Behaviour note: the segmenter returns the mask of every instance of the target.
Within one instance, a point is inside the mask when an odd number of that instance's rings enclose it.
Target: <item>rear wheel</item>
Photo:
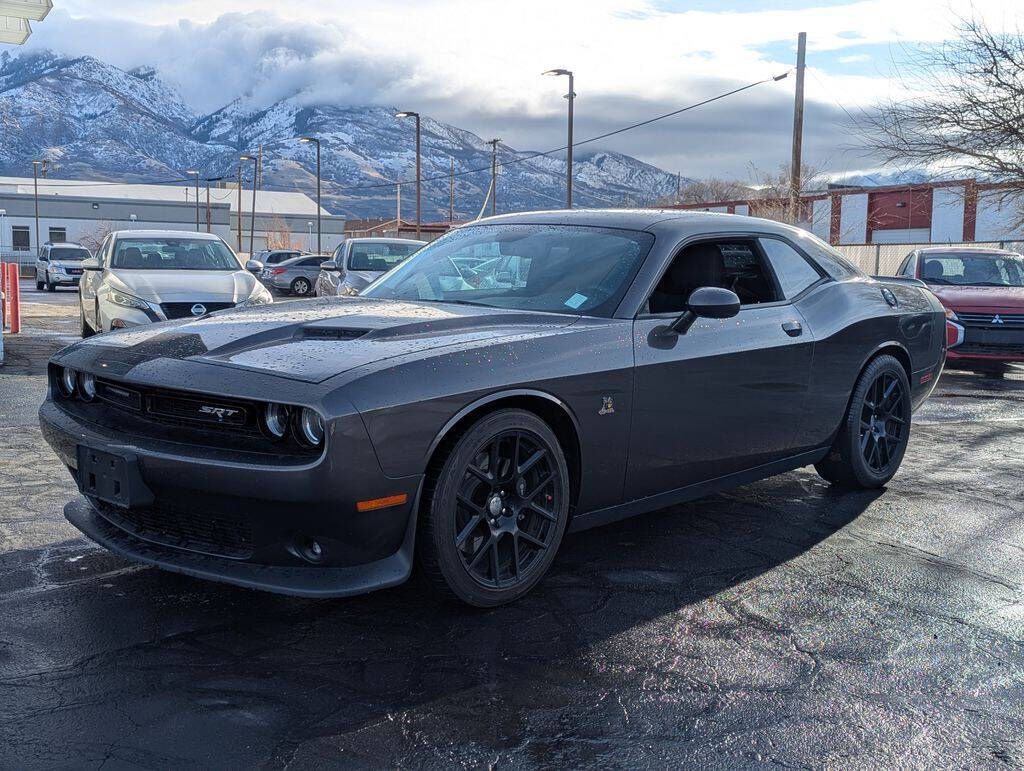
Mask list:
[[[547,424],[533,414],[522,410],[502,410],[481,418],[454,444],[441,467],[427,481],[417,551],[422,570],[440,592],[474,606],[491,607],[515,600],[533,588],[550,569],[568,521],[569,487],[567,463],[557,439]]]
[[[854,388],[846,415],[835,440],[826,457],[815,466],[816,471],[827,481],[849,487],[876,488],[884,485],[894,476],[902,461],[908,444],[911,422],[910,388],[905,370],[898,360],[887,354],[873,360],[863,371]]]
[[[290,291],[297,296],[304,296],[309,294],[311,287],[309,280],[301,277],[296,279],[291,283]]]

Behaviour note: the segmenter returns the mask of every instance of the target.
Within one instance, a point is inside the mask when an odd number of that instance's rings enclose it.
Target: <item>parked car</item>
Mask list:
[[[950,367],[974,370],[990,376],[1001,377],[1011,362],[1024,362],[1024,256],[1011,251],[972,247],[928,247],[915,250],[907,255],[899,270],[900,275],[916,277],[924,281],[946,309],[948,340],[947,362]]]
[[[113,232],[102,243],[95,257],[81,262],[85,272],[79,287],[82,336],[88,337],[96,333],[172,319],[198,317],[214,311],[240,306],[260,305],[272,302],[272,294],[252,275],[263,270],[261,262],[251,260],[243,267],[230,247],[216,235],[190,232],[129,230]]]
[[[426,576],[444,594],[478,606],[493,606],[521,597],[548,572],[564,534],[665,507],[810,464],[832,484],[877,489],[897,473],[911,434],[912,413],[934,389],[944,362],[944,310],[919,280],[868,278],[817,238],[797,228],[754,218],[693,212],[568,210],[499,216],[468,225],[439,238],[348,302],[245,309],[87,340],[51,358],[49,395],[39,414],[44,435],[85,494],[65,507],[65,517],[92,540],[130,558],[182,573],[311,598],[355,594],[404,582],[417,558]],[[494,274],[477,287],[460,274],[459,257],[496,252],[517,266],[493,259]]]
[[[83,272],[82,262],[91,257],[90,251],[84,246],[74,243],[57,243],[47,242],[41,248],[35,266],[35,281],[37,290],[42,290],[44,285],[48,291],[53,292],[57,286],[78,286]]]
[[[298,296],[310,295],[321,269],[321,264],[329,259],[327,255],[304,255],[288,259],[271,266],[265,266],[260,275],[260,279],[265,286],[273,290]]]
[[[384,238],[351,238],[343,242],[336,249],[330,260],[323,263],[315,283],[315,294],[319,296],[356,295],[383,273],[399,264],[427,243],[410,239]]]
[[[308,254],[308,253],[300,250],[290,249],[275,249],[273,250],[263,250],[256,255],[257,260],[264,263],[265,266],[270,265],[275,265],[294,258]]]

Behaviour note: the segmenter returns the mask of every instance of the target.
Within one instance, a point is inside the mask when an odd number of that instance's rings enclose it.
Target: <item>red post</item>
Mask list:
[[[10,328],[12,334],[20,333],[20,294],[19,265],[16,263],[9,263],[8,268],[9,272],[8,285],[11,294],[10,307]]]
[[[7,263],[0,262],[0,294],[4,297],[0,302],[0,329],[5,329],[7,325],[7,304],[8,300],[7,289],[7,282],[8,274]]]

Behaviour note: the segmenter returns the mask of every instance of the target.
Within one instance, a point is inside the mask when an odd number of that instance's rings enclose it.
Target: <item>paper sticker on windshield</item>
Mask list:
[[[574,309],[578,309],[588,298],[580,293],[575,293],[563,303],[568,307]]]

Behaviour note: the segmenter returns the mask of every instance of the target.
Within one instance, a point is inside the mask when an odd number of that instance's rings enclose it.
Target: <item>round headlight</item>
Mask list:
[[[299,426],[302,437],[306,442],[313,446],[318,446],[322,443],[324,436],[324,429],[322,420],[320,416],[316,411],[309,408],[303,408],[299,421]]]
[[[263,424],[269,436],[275,440],[283,438],[287,432],[289,416],[289,411],[287,406],[275,403],[270,403],[265,406],[263,417]]]
[[[70,397],[74,395],[77,381],[77,372],[73,369],[65,366],[61,371],[58,380],[58,385],[61,392],[65,397]]]
[[[96,387],[95,376],[90,373],[80,373],[78,377],[78,384],[79,392],[82,398],[87,401],[92,401],[96,395]]]

